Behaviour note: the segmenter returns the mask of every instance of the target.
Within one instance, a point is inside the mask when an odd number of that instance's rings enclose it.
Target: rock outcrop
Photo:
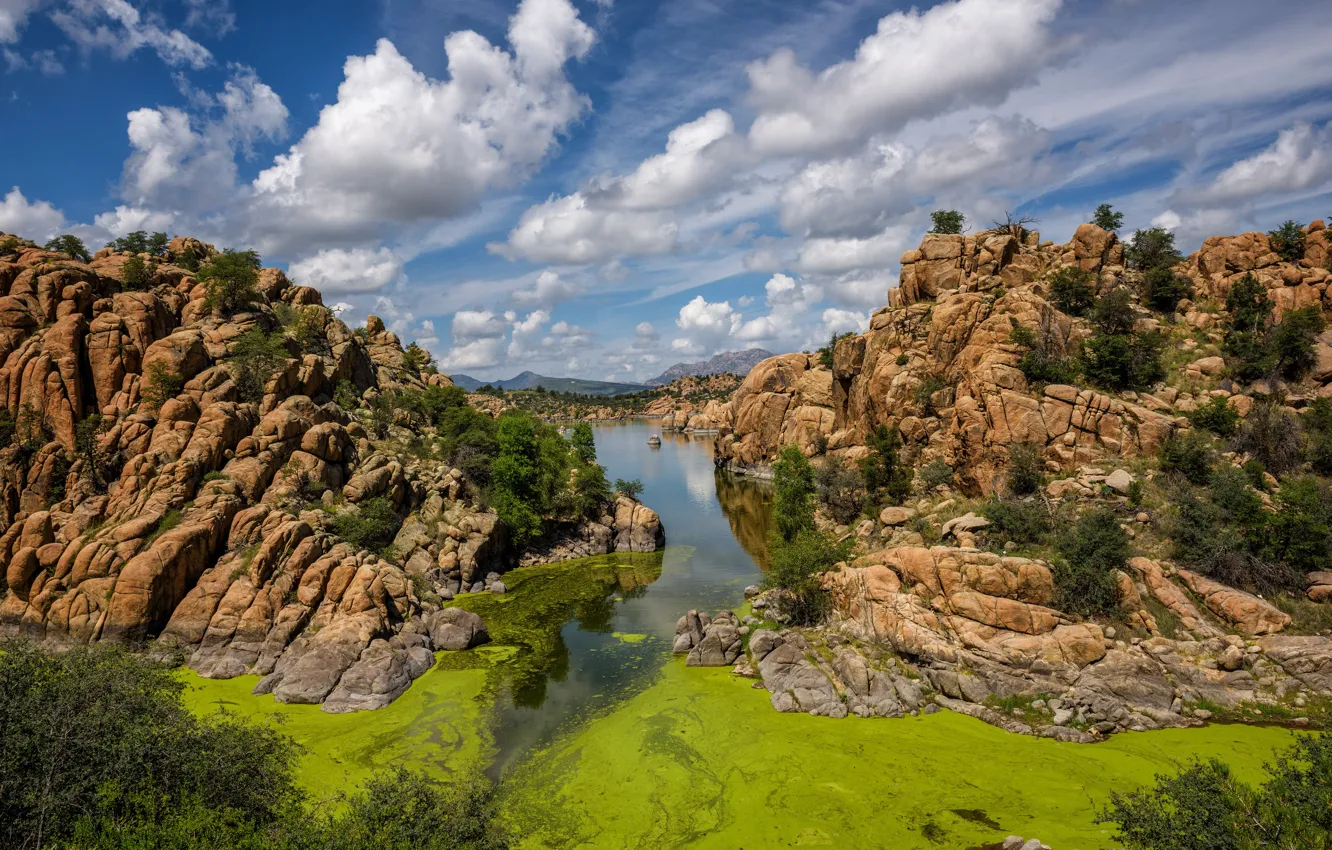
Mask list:
[[[176,647],[203,677],[263,676],[256,690],[284,702],[319,703],[334,713],[386,706],[433,665],[435,651],[468,649],[487,639],[484,623],[464,611],[442,607],[457,592],[505,590],[500,575],[520,560],[496,514],[480,505],[465,472],[435,458],[402,451],[423,429],[409,411],[394,411],[394,423],[362,423],[369,411],[344,410],[385,393],[452,386],[447,376],[424,373],[407,358],[396,335],[374,316],[356,333],[323,307],[319,291],[294,284],[277,268],[257,272],[258,301],[229,316],[212,310],[192,268],[216,254],[212,246],[181,236],[159,257],[143,257],[153,276],[146,289],[128,290],[123,271],[129,256],[104,249],[88,264],[28,245],[0,263],[0,406],[10,427],[0,429],[0,631],[58,644],[115,641],[138,645],[152,641]],[[606,518],[577,532],[601,544],[585,552],[653,551],[665,540],[658,515],[635,501],[608,503]],[[392,545],[371,553],[339,535],[339,521],[381,501],[404,519]],[[257,328],[282,346],[251,373],[237,343]]]

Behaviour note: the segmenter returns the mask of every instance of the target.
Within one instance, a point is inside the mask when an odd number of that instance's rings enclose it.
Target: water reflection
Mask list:
[[[667,533],[667,550],[650,556],[610,556],[537,571],[511,594],[490,600],[496,622],[509,623],[502,635],[494,631],[495,643],[517,647],[517,653],[503,664],[494,731],[497,756],[491,772],[497,776],[525,753],[549,741],[560,732],[647,686],[669,657],[676,619],[687,609],[731,607],[740,602],[744,586],[758,580],[770,522],[771,488],[715,471],[712,460],[712,438],[666,433],[659,448],[648,448],[647,439],[657,427],[653,422],[594,426],[599,461],[607,467],[607,478],[639,479],[644,483],[643,501],[660,513]]]

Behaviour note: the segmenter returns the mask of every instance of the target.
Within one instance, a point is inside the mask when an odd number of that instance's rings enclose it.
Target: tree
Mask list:
[[[145,231],[140,230],[129,233],[125,236],[114,240],[107,246],[116,252],[121,253],[139,254],[149,252],[149,237]]]
[[[123,286],[126,291],[141,291],[150,289],[153,285],[155,269],[151,267],[137,254],[124,261],[121,272]]]
[[[1170,266],[1157,266],[1147,270],[1144,276],[1144,287],[1147,305],[1156,311],[1169,314],[1173,313],[1181,300],[1192,297],[1193,291],[1193,283],[1186,275],[1177,274]]]
[[[229,370],[241,401],[262,402],[268,382],[279,366],[290,357],[282,337],[277,334],[269,334],[255,326],[238,337],[229,350]]]
[[[1268,344],[1270,356],[1274,361],[1273,371],[1291,380],[1297,380],[1311,370],[1316,363],[1316,337],[1324,328],[1325,324],[1321,308],[1315,305],[1288,312],[1270,332]]]
[[[819,500],[833,520],[840,524],[849,524],[861,515],[865,504],[866,491],[863,475],[838,457],[830,456],[825,458],[816,473]]]
[[[1010,213],[1006,211],[1004,221],[993,221],[995,231],[1007,234],[1020,241],[1024,241],[1030,232],[1026,225],[1039,223],[1039,219],[1032,216],[1021,216],[1015,217]]]
[[[201,267],[197,277],[207,288],[205,303],[206,309],[228,315],[244,310],[261,300],[257,288],[260,257],[255,251],[236,251],[228,249]]]
[[[1123,336],[1132,332],[1137,318],[1131,295],[1127,289],[1120,287],[1113,290],[1098,301],[1091,318],[1096,330],[1103,335]]]
[[[1173,233],[1161,227],[1154,227],[1136,231],[1132,240],[1126,249],[1126,258],[1131,268],[1143,271],[1160,266],[1173,266],[1182,261],[1183,257],[1176,248]]]
[[[1076,266],[1062,266],[1050,279],[1049,285],[1050,299],[1061,311],[1071,316],[1079,317],[1086,316],[1096,303],[1095,287],[1096,277],[1094,273]]]
[[[497,432],[498,454],[492,465],[493,501],[498,515],[510,532],[515,544],[520,548],[540,534],[542,524],[537,484],[539,455],[535,422],[530,415],[514,411],[508,411],[499,418]]]
[[[108,483],[109,457],[99,438],[104,433],[110,429],[111,422],[99,414],[92,414],[79,422],[75,428],[75,453],[83,462],[83,474],[90,482],[95,492],[104,493]]]
[[[159,360],[151,363],[146,370],[140,382],[140,396],[149,409],[158,410],[167,401],[176,397],[182,391],[184,384],[183,376],[170,370],[165,363]]]
[[[1306,236],[1303,225],[1293,220],[1287,220],[1278,228],[1268,233],[1271,249],[1287,262],[1297,262],[1304,257],[1306,241]]]
[[[147,242],[147,252],[154,256],[165,256],[169,249],[170,238],[167,233],[159,232],[154,232]]]
[[[899,453],[903,445],[898,430],[879,425],[867,438],[866,444],[870,452],[862,461],[862,473],[867,493],[876,501],[885,501],[893,505],[900,505],[910,495],[913,476],[913,472],[910,466],[901,462]]]
[[[1166,342],[1164,336],[1157,331],[1122,335],[1097,335],[1086,343],[1082,364],[1083,372],[1092,385],[1111,390],[1144,390],[1165,377],[1165,371],[1161,361]]]
[[[1251,381],[1269,374],[1273,365],[1266,343],[1266,331],[1274,305],[1264,285],[1251,274],[1246,274],[1232,285],[1225,302],[1228,315],[1226,332],[1222,345],[1223,353],[1230,362],[1230,370],[1239,380]]]
[[[1037,492],[1044,483],[1044,461],[1040,446],[1033,443],[1018,443],[1010,446],[1010,456],[1008,468],[1008,489],[1015,495],[1024,496]]]
[[[71,234],[64,234],[51,239],[45,246],[46,250],[63,253],[74,259],[79,260],[85,263],[91,262],[92,257],[82,240]]]
[[[579,422],[573,426],[570,436],[570,441],[574,452],[581,463],[595,463],[597,458],[595,439],[591,426],[585,422]]]
[[[822,618],[827,608],[827,598],[820,586],[820,576],[832,569],[849,555],[851,540],[835,543],[829,536],[811,528],[802,528],[789,540],[782,539],[780,533],[775,534],[769,545],[769,565],[764,577],[764,586],[786,590],[781,604],[788,618],[797,625],[813,625]]]
[[[1055,346],[1056,331],[1050,318],[1043,315],[1039,332],[1016,324],[1011,331],[1010,341],[1024,349],[1018,367],[1027,379],[1034,384],[1073,384],[1077,377],[1077,358],[1063,356]]]
[[[407,368],[412,371],[421,374],[434,360],[433,356],[416,342],[411,342],[404,352],[404,361]]]
[[[938,210],[931,213],[932,227],[930,232],[938,234],[950,234],[954,235],[962,233],[965,225],[965,216],[956,210]]]
[[[1129,554],[1129,539],[1114,513],[1107,509],[1098,509],[1082,515],[1071,529],[1058,539],[1057,546],[1060,556],[1055,563],[1055,580],[1058,593],[1058,609],[1085,615],[1108,613],[1117,606],[1117,585],[1113,571],[1125,568]]]
[[[790,542],[802,531],[814,528],[814,511],[812,498],[816,491],[815,475],[812,465],[796,445],[787,445],[782,449],[773,465],[773,479],[775,492],[774,515],[778,535],[783,541]]]
[[[1332,847],[1332,735],[1301,736],[1271,764],[1264,766],[1269,778],[1256,789],[1243,783],[1219,759],[1197,762],[1174,776],[1156,775],[1154,786],[1125,793],[1116,792],[1098,820],[1117,825],[1115,840],[1131,850],[1327,850]]]
[[[1123,224],[1124,217],[1122,213],[1115,211],[1109,203],[1103,203],[1098,206],[1092,217],[1092,223],[1107,231],[1117,231]]]
[[[385,497],[376,497],[360,503],[353,509],[349,509],[335,515],[330,524],[332,532],[356,548],[382,554],[390,547],[403,521]]]
[[[637,500],[645,487],[639,479],[625,480],[627,479],[617,479],[614,486],[615,492],[620,495]]]

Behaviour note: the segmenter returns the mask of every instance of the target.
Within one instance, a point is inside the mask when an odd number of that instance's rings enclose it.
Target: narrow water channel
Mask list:
[[[662,558],[660,577],[629,592],[611,592],[600,604],[586,605],[561,629],[562,648],[540,686],[500,695],[494,729],[497,756],[490,772],[496,779],[526,751],[548,742],[559,732],[647,686],[668,659],[677,618],[690,608],[714,610],[740,604],[745,586],[759,581],[771,511],[770,487],[714,469],[711,437],[663,433],[660,447],[649,447],[647,438],[660,432],[655,422],[635,422],[594,427],[599,461],[606,467],[608,479],[638,479],[645,485],[640,499],[661,515],[668,544]]]

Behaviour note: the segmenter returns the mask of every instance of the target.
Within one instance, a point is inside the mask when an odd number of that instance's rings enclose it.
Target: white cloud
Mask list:
[[[899,130],[913,120],[928,118],[971,105],[1001,103],[1014,88],[1029,81],[1050,57],[1052,36],[1048,27],[1061,5],[1061,0],[954,0],[923,11],[894,12],[880,19],[877,32],[862,41],[854,58],[814,73],[798,64],[793,51],[785,49],[747,67],[751,85],[750,101],[759,110],[748,136],[761,153],[781,155],[827,151],[863,141],[873,134]]]
[[[235,29],[235,14],[231,11],[229,0],[183,0],[189,11],[184,24],[186,28],[204,29],[215,37],[225,35]]]
[[[313,241],[372,235],[382,224],[447,218],[467,212],[488,189],[512,185],[529,174],[555,148],[556,138],[588,106],[562,73],[565,62],[587,54],[595,37],[567,0],[523,0],[509,23],[510,54],[472,31],[454,32],[445,39],[450,79],[434,81],[415,69],[390,41],[381,38],[373,55],[348,58],[337,102],[322,109],[317,125],[254,181],[256,211],[265,227],[276,228],[289,239]]]
[[[19,32],[28,16],[39,4],[42,0],[0,0],[0,43],[14,43],[18,41]]]
[[[535,262],[553,262],[575,264],[602,262],[621,254],[643,255],[662,254],[673,250],[677,243],[678,227],[669,217],[657,212],[615,211],[594,208],[580,191],[571,195],[552,199],[528,209],[510,234],[507,242],[488,246],[493,251],[513,259],[520,257]]]
[[[508,329],[508,323],[502,316],[489,311],[480,311],[462,310],[455,313],[452,323],[452,333],[454,342],[468,342],[489,337],[502,336]]]
[[[1180,215],[1172,210],[1166,210],[1152,219],[1150,223],[1151,227],[1157,227],[1172,231],[1180,227],[1182,220]]]
[[[531,287],[515,291],[512,296],[513,302],[521,306],[540,306],[548,309],[581,293],[581,288],[573,283],[563,279],[554,271],[546,269],[539,274]]]
[[[697,355],[714,349],[742,326],[742,315],[734,310],[728,301],[709,302],[700,294],[680,309],[675,325],[684,333],[672,341],[672,349],[683,354]]]
[[[821,337],[839,333],[852,332],[860,333],[867,329],[868,323],[868,317],[864,314],[851,311],[833,308],[829,308],[822,313],[823,331]]]
[[[50,203],[45,201],[30,202],[16,186],[0,202],[0,232],[6,232],[36,241],[43,242],[55,235],[65,222],[64,215]]]
[[[11,73],[23,70],[33,69],[46,76],[57,76],[65,73],[65,67],[54,50],[48,49],[34,51],[31,55],[26,57],[18,51],[5,47],[0,53],[4,57],[7,69]],[[4,0],[0,0],[1,6]],[[2,17],[4,11],[0,11]]]
[[[166,232],[170,230],[175,222],[175,218],[172,214],[124,205],[119,205],[112,211],[95,216],[95,225],[113,236],[119,237],[135,231],[145,231]]]
[[[291,277],[299,283],[315,287],[326,293],[361,293],[378,291],[399,280],[403,269],[403,262],[390,249],[382,247],[377,251],[361,248],[324,250],[313,256],[291,264],[289,270]]]
[[[212,62],[212,53],[177,29],[165,30],[150,20],[146,21],[137,9],[125,0],[69,0],[64,6],[51,13],[50,18],[69,38],[86,51],[105,49],[115,58],[123,59],[144,48],[152,49],[166,63],[173,66],[188,66],[199,70]]]
[[[668,135],[665,152],[642,161],[633,172],[621,178],[608,178],[595,194],[597,201],[622,209],[643,210],[671,208],[692,200],[706,193],[714,193],[734,173],[734,169],[746,157],[744,141],[735,135],[733,118],[722,109],[713,109],[697,120],[675,127]]]
[[[1300,121],[1288,129],[1281,131],[1272,145],[1254,156],[1238,161],[1220,173],[1209,187],[1197,194],[1198,200],[1212,205],[1249,201],[1268,195],[1320,188],[1332,181],[1332,122],[1319,127]]]
[[[883,268],[897,262],[910,241],[912,229],[897,225],[869,238],[818,238],[806,240],[800,251],[797,265],[802,271],[813,272],[834,273],[867,268]]]

